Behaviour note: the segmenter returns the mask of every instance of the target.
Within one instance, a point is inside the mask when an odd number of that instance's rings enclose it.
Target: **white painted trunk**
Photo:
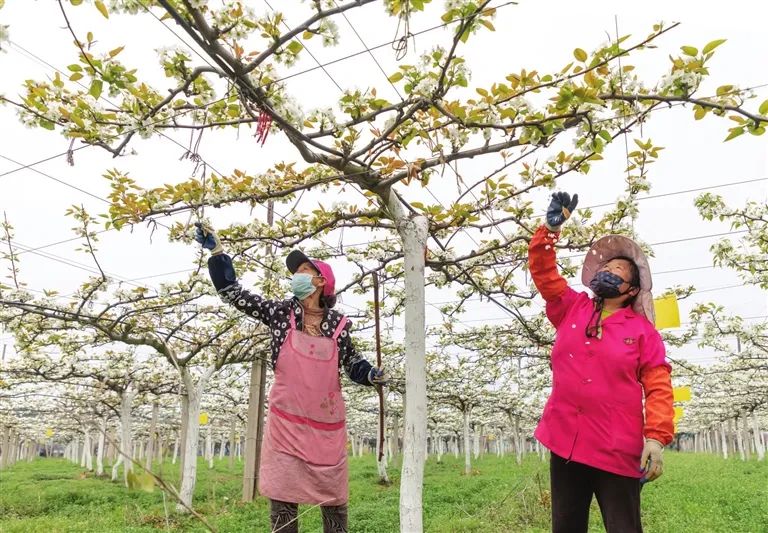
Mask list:
[[[225,455],[226,443],[226,438],[225,434],[222,433],[220,437],[219,458],[219,459],[223,459]]]
[[[85,433],[84,447],[85,461],[85,466],[88,471],[93,471],[93,463],[92,452],[93,444],[91,438],[91,433],[89,429]]]
[[[351,444],[351,449],[352,455],[353,457],[357,457],[357,449],[358,447],[357,438],[354,434],[350,434],[349,436]]]
[[[379,478],[379,483],[387,485],[390,483],[387,471],[387,466],[386,439],[384,435],[385,431],[379,431],[379,428],[377,424],[377,435],[376,439],[377,443],[376,455]],[[385,415],[386,411],[386,394],[382,394],[382,401],[379,408],[384,411],[379,416],[384,417],[383,428],[386,429],[386,419]]]
[[[498,457],[502,457],[504,454],[504,435],[503,431],[500,427],[498,430],[498,435],[496,443],[496,452]]]
[[[128,487],[128,472],[132,471],[133,467],[131,458],[132,450],[132,408],[132,404],[136,391],[132,386],[128,386],[121,396],[120,419],[121,432],[120,445],[120,458],[119,462],[122,462],[124,466],[123,471],[124,486]]]
[[[471,446],[470,439],[470,422],[471,408],[467,407],[463,412],[464,447],[465,465],[464,472],[467,476],[471,474],[471,459],[470,450]]]
[[[457,460],[459,457],[460,452],[459,449],[459,443],[458,436],[454,435],[452,439],[453,450],[454,456]]]
[[[79,448],[79,465],[81,468],[85,468],[86,464],[87,436],[87,432],[85,432],[84,435],[84,440],[82,448]],[[78,444],[79,446],[79,442],[78,440]]]
[[[735,434],[736,438],[737,449],[741,460],[746,461],[747,457],[742,433],[739,422],[740,418],[738,417],[734,419]]]
[[[185,393],[182,397],[183,408],[182,412],[186,411],[186,430],[185,439],[182,445],[182,475],[179,497],[184,504],[191,507],[196,480],[197,464],[197,456],[199,433],[199,421],[201,397],[207,383],[215,370],[215,367],[209,367],[195,384],[192,376],[186,367],[182,367],[180,372],[183,383]],[[177,511],[184,513],[188,512],[184,505],[178,504]]]
[[[756,412],[752,410],[751,417],[753,434],[754,444],[758,460],[761,461],[765,459],[765,445],[761,437],[762,437]]]
[[[117,459],[112,466],[112,471],[111,478],[112,482],[117,480],[119,467],[123,462],[124,460],[122,455],[118,455]]]
[[[474,459],[477,460],[480,455],[480,445],[482,429],[482,425],[476,424],[474,428],[473,441],[473,451]]]
[[[423,529],[423,511],[422,496],[425,459],[423,453],[426,441],[427,421],[427,407],[425,353],[425,300],[424,277],[426,243],[428,236],[428,222],[425,216],[409,216],[392,189],[389,194],[388,204],[403,243],[405,284],[404,298],[405,302],[405,336],[404,340],[406,393],[404,424],[404,439],[400,494],[400,530],[411,533],[421,533]]]
[[[214,448],[212,431],[212,427],[209,422],[206,434],[206,451],[208,462],[209,469],[213,469],[214,465]]]
[[[174,440],[173,451],[172,464],[176,465],[179,449],[179,437],[177,436]]]
[[[234,468],[234,462],[236,450],[236,436],[237,420],[238,420],[237,416],[233,416],[231,420],[229,440],[229,467],[230,469]]]
[[[107,425],[107,417],[102,417],[100,426],[97,446],[96,463],[96,475],[101,477],[104,473],[104,458],[106,437]]]
[[[726,437],[725,424],[726,423],[721,423],[721,449],[724,460],[728,458],[728,446]]]

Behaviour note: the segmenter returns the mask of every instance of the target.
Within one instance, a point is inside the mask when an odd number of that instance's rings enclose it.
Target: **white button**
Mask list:
[[[576,328],[576,324],[575,323],[571,326],[574,330]]]
[[[585,343],[586,345],[590,345],[590,341],[586,341]]]

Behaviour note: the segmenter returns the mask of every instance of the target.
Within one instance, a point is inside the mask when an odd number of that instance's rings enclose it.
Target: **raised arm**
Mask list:
[[[208,262],[209,273],[215,288],[222,299],[247,315],[269,326],[275,314],[275,308],[278,303],[242,288],[238,280],[231,258],[225,253],[218,237],[213,230],[198,223],[196,231],[195,240],[211,252]]]

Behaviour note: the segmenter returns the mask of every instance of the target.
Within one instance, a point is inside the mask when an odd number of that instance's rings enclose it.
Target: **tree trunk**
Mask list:
[[[725,424],[723,421],[721,424],[721,445],[723,457],[725,459],[729,458],[728,457],[728,446],[726,436]]]
[[[173,451],[172,464],[176,464],[178,456],[180,439],[178,436],[174,439]]]
[[[757,413],[753,410],[751,414],[752,426],[753,433],[754,445],[758,460],[760,461],[764,460],[765,456],[765,445],[762,440],[761,430],[760,429],[757,416]]]
[[[391,446],[393,455],[398,455],[400,452],[400,436],[399,432],[400,424],[400,418],[399,413],[394,413],[392,416],[392,441]]]
[[[214,463],[214,447],[212,431],[212,426],[210,422],[209,423],[206,434],[205,443],[206,458],[208,461],[209,469],[213,469]]]
[[[97,443],[96,464],[96,475],[101,477],[104,473],[104,458],[107,424],[107,416],[102,416]]]
[[[467,407],[462,411],[463,417],[464,443],[465,467],[464,472],[467,476],[471,474],[471,459],[470,450],[471,446],[470,439],[470,423],[471,407]]]
[[[248,407],[245,434],[245,456],[242,491],[242,502],[252,502],[258,490],[258,481],[263,437],[264,423],[266,376],[267,367],[266,358],[271,357],[265,352],[253,362],[251,370]],[[267,206],[267,222],[271,227],[274,217],[274,203],[270,200]],[[273,255],[273,248],[270,244],[265,251],[267,257]],[[271,279],[272,273],[268,269],[266,277],[267,282]]]
[[[157,430],[157,426],[159,410],[159,406],[158,401],[153,401],[152,413],[149,431],[149,435],[145,457],[145,467],[150,470],[151,470],[156,450],[159,446]]]
[[[474,459],[478,461],[480,454],[480,445],[482,429],[482,424],[475,424],[473,434],[473,451]]]
[[[406,212],[392,188],[388,197],[388,206],[392,214],[403,244],[405,283],[405,311],[404,315],[405,327],[405,389],[406,393],[404,431],[404,442],[400,494],[400,530],[412,533],[423,532],[423,509],[422,500],[424,465],[424,448],[426,440],[427,420],[426,372],[425,363],[425,302],[424,275],[426,244],[428,236],[428,220],[423,216],[412,216]]]
[[[229,441],[229,468],[232,469],[234,468],[234,463],[236,447],[236,435],[237,423],[238,419],[236,415],[231,418]]]
[[[186,411],[186,431],[185,438],[182,444],[182,467],[181,484],[179,496],[183,503],[191,507],[196,480],[199,431],[199,421],[201,397],[208,381],[215,371],[215,367],[209,367],[200,377],[196,385],[187,367],[182,367],[180,372],[185,392],[182,396],[182,412]],[[188,512],[184,505],[178,504],[176,509],[182,513]]]
[[[389,485],[390,481],[388,477],[387,468],[387,454],[385,450],[386,443],[386,439],[383,439],[383,432],[379,431],[377,425],[377,435],[376,439],[377,443],[376,452],[377,456],[377,465],[379,477],[379,484]],[[379,414],[383,417],[386,412],[386,394],[381,393],[382,395],[382,402],[380,407],[384,412]],[[384,421],[384,428],[386,428],[386,418]]]

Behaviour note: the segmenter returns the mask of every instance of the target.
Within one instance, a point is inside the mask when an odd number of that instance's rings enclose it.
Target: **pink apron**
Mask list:
[[[294,314],[291,310],[289,331],[278,356],[275,372],[275,380],[269,396],[269,410],[261,453],[259,480],[259,490],[262,495],[271,499],[295,503],[333,505],[347,504],[348,499],[348,471],[346,441],[345,407],[339,377],[337,339],[348,321],[344,316],[331,338],[311,336],[296,329]]]

